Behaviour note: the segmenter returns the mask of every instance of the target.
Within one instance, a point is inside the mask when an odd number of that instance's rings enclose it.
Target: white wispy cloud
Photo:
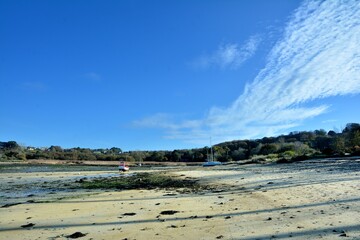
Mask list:
[[[170,123],[178,127],[168,128],[167,137],[206,144],[210,135],[217,141],[245,138],[254,138],[266,135],[274,135],[282,133],[290,128],[297,126],[307,119],[318,116],[326,112],[330,106],[324,105],[315,105],[313,100],[336,96],[360,93],[360,1],[354,0],[345,1],[334,0],[332,1],[306,1],[294,12],[286,26],[283,34],[268,55],[265,66],[251,83],[247,84],[243,92],[229,107],[223,108],[213,107],[204,119],[196,120],[198,125],[188,129],[182,127],[182,123]],[[224,67],[238,64],[235,56],[239,52],[237,46],[226,46],[215,54]],[[256,47],[249,45],[247,57],[251,55]]]
[[[211,54],[202,56],[194,61],[193,64],[196,67],[204,68],[213,67],[219,67],[223,69],[229,68],[230,69],[236,69],[240,67],[244,62],[254,55],[262,39],[257,35],[252,36],[246,41],[241,45],[235,43],[221,44],[216,51]]]
[[[187,120],[183,121],[180,123],[175,123],[175,116],[170,114],[162,113],[157,113],[157,114],[144,118],[143,119],[134,121],[132,125],[136,127],[142,127],[161,128],[168,129],[174,131],[176,131],[182,129],[188,129],[200,127],[203,123],[199,120]]]
[[[26,81],[28,82],[23,82],[21,85],[22,88],[26,90],[40,92],[45,91],[49,88],[42,82],[36,81]]]
[[[339,121],[335,119],[329,119],[327,120],[323,120],[322,123],[333,123]]]
[[[100,74],[93,72],[90,72],[86,73],[83,75],[86,79],[96,82],[98,82],[102,80],[102,76]]]

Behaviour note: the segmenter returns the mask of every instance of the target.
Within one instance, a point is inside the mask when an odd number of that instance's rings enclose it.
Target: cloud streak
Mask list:
[[[31,91],[42,92],[46,91],[48,87],[43,83],[38,81],[26,81],[28,82],[23,82],[21,86],[23,89]]]
[[[217,50],[211,54],[202,56],[194,61],[193,65],[198,68],[220,67],[222,69],[238,69],[243,63],[254,55],[261,41],[260,37],[257,35],[252,36],[246,41],[241,46],[235,43],[221,44]]]
[[[213,107],[204,119],[196,120],[197,125],[189,129],[182,128],[182,123],[176,124],[177,128],[168,128],[167,137],[186,140],[201,144],[207,142],[208,136],[212,134],[214,141],[220,141],[244,138],[252,138],[283,133],[287,129],[297,126],[304,120],[324,114],[331,106],[323,105],[316,105],[313,100],[336,96],[354,94],[359,94],[360,88],[360,1],[344,1],[305,1],[291,16],[282,35],[269,53],[265,66],[251,83],[247,84],[242,94],[228,108],[221,108]],[[223,67],[239,66],[236,59],[239,53],[237,46],[225,46],[216,53],[214,59],[220,59],[217,64]],[[251,56],[256,49],[256,45],[249,44],[247,56]],[[214,65],[215,60],[209,62]]]
[[[202,123],[202,121],[198,120],[190,120],[184,121],[181,123],[175,123],[175,116],[169,114],[163,113],[159,113],[152,116],[139,120],[134,121],[133,124],[134,127],[143,127],[160,128],[167,129],[172,131],[175,132],[182,129],[189,129],[201,127]]]
[[[86,73],[82,76],[85,76],[83,77],[91,81],[96,82],[100,82],[102,80],[102,76],[94,72],[89,72],[87,73]]]

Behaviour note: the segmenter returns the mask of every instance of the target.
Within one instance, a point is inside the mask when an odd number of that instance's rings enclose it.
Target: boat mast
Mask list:
[[[210,155],[211,153],[210,157],[210,161],[214,161],[213,152],[212,142],[212,138],[210,136],[210,142],[211,150]]]

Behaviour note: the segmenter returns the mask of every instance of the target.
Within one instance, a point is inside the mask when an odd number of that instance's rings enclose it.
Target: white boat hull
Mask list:
[[[129,171],[129,167],[119,166],[119,171]]]

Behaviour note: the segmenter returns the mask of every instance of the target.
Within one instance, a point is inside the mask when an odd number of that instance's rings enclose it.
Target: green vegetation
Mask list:
[[[19,146],[15,141],[11,141],[7,142],[0,142],[0,160],[26,160],[26,157],[24,149]]]
[[[323,130],[292,132],[287,135],[283,135],[276,137],[265,137],[261,139],[251,140],[237,140],[218,144],[214,146],[215,157],[218,161],[225,162],[233,161],[254,162],[260,162],[274,161],[285,162],[301,160],[311,157],[322,157],[352,155],[360,155],[360,124],[356,123],[348,123],[342,132],[337,133],[333,131],[327,132]],[[21,146],[12,140],[8,142],[0,142],[0,160],[52,159],[59,160],[70,160],[83,161],[87,160],[100,161],[107,161],[148,162],[204,162],[209,152],[209,148],[189,149],[169,151],[136,151],[124,152],[119,148],[115,147],[108,149],[99,149],[77,148],[63,149],[59,146],[52,146],[48,148],[38,148]]]
[[[86,181],[81,181],[81,187],[88,189],[138,189],[152,189],[159,188],[163,189],[180,188],[186,188],[197,189],[200,187],[195,180],[187,180],[175,178],[169,176],[161,173],[140,173],[133,175],[116,177],[108,178],[103,178]]]

